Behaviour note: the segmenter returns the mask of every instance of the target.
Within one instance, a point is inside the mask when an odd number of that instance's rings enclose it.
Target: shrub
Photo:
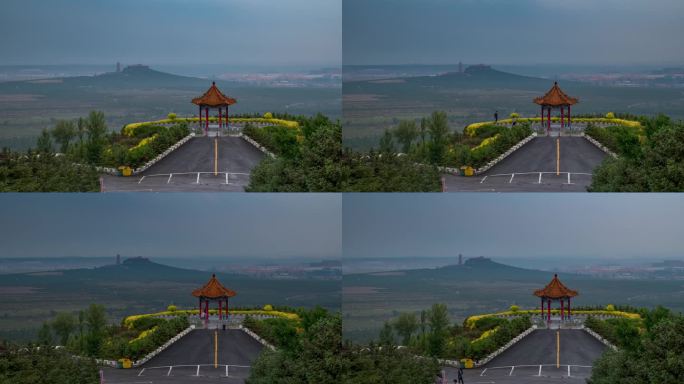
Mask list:
[[[268,112],[264,113],[263,117],[266,119],[272,119],[273,117],[272,113],[271,112]]]
[[[263,308],[263,310],[268,311],[272,311],[273,309],[272,305],[268,304],[266,304]]]
[[[175,312],[177,309],[176,305],[170,305],[167,307],[167,311],[171,312]]]
[[[520,117],[520,115],[518,113],[514,112],[510,114],[510,118],[512,119],[516,119]]]
[[[171,112],[171,114],[170,112],[167,116],[167,118],[170,120],[175,120],[177,116],[176,113]]]
[[[519,311],[519,309],[520,309],[518,305],[511,305],[510,307],[510,311],[515,313]]]
[[[612,304],[608,304],[605,309],[607,309],[605,310],[611,312],[615,311],[615,306]]]
[[[604,116],[608,119],[614,119],[615,117],[614,113],[613,112],[609,112]]]

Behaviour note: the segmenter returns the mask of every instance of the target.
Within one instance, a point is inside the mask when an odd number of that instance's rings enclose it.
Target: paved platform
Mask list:
[[[607,347],[583,330],[575,329],[550,330],[544,329],[535,331],[482,367],[473,369],[464,370],[464,382],[469,384],[478,383],[506,384],[513,383],[583,383],[590,377],[593,363],[606,349]],[[457,377],[456,369],[449,367],[444,367],[449,384]],[[560,360],[560,366],[556,367],[557,349],[557,332],[559,332]]]
[[[103,179],[105,192],[118,192],[137,191],[158,192],[175,191],[188,192],[243,191],[248,184],[251,170],[266,156],[260,151],[241,137],[233,136],[219,136],[215,144],[215,137],[195,137],[141,174],[130,177],[122,177],[106,175]]]
[[[251,366],[259,355],[263,347],[258,342],[241,330],[230,329],[226,330],[207,330],[203,329],[193,331],[139,368],[125,369],[118,369],[108,368],[104,369],[105,384],[128,384],[189,383],[197,383],[218,382],[235,384],[244,383],[250,372]],[[217,367],[213,366],[216,351]]]
[[[560,136],[560,175],[556,175],[556,137],[537,137],[483,174],[472,177],[466,177],[448,174],[444,176],[448,192],[468,191],[473,192],[585,192],[591,183],[593,170],[600,165],[607,155],[583,137],[579,136]]]

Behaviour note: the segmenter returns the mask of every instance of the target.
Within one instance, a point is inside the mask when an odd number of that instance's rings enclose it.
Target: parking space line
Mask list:
[[[169,177],[167,181],[167,184],[169,184],[172,178],[173,174],[171,173],[170,172]]]
[[[510,372],[509,371],[509,376],[512,376],[515,366],[512,366]]]
[[[167,376],[170,376],[173,366],[169,366],[169,369],[167,373]]]
[[[200,366],[201,365],[197,365],[197,369],[196,374],[195,376],[199,376]]]
[[[200,174],[200,172],[198,172],[197,175],[196,184],[199,184]]]
[[[568,365],[568,377],[572,376],[571,375],[570,369],[570,365]]]
[[[482,180],[480,181],[481,185],[487,178],[487,176],[484,176]]]
[[[513,173],[512,172],[511,177],[509,181],[509,184],[512,183],[513,179],[514,179],[515,173]]]
[[[138,181],[138,185],[139,184],[144,180],[145,176],[142,176],[140,180]]]
[[[138,376],[141,376],[145,370],[145,368],[144,368],[139,372]]]
[[[487,368],[486,368],[481,372],[480,376],[484,376],[486,371],[487,371]]]
[[[542,172],[539,172],[539,175],[538,184],[541,184],[542,176]]]
[[[536,376],[541,376],[542,369],[542,365],[540,363],[539,368],[538,375]]]

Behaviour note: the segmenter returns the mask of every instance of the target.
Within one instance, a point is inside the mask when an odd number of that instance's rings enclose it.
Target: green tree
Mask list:
[[[413,333],[417,330],[419,325],[418,320],[415,313],[403,313],[399,315],[399,318],[394,322],[394,327],[402,338],[402,345],[406,346],[409,345],[410,340]]]
[[[29,347],[12,345],[0,345],[0,368],[0,384],[90,384],[98,382],[98,370],[94,361],[86,359],[74,359],[72,355],[63,349]]]
[[[410,153],[412,142],[417,138],[419,134],[415,121],[411,120],[404,120],[399,123],[397,128],[393,132],[398,141],[402,146],[402,152],[407,154]]]
[[[448,125],[448,121],[446,113],[442,111],[434,111],[428,119],[427,124],[431,139],[430,148],[430,163],[439,165],[443,163],[444,157],[446,153],[448,144],[448,136],[449,130]]]
[[[37,141],[37,151],[44,154],[49,154],[53,153],[53,149],[52,140],[49,132],[47,129],[43,129]]]
[[[76,320],[72,314],[67,312],[62,312],[57,314],[55,318],[52,322],[52,328],[57,336],[58,336],[60,341],[60,345],[65,346],[71,334],[76,328]]]
[[[91,111],[84,123],[87,136],[87,141],[86,145],[87,151],[87,158],[90,163],[96,165],[101,163],[102,155],[106,142],[106,138],[107,128],[104,113],[100,111]]]
[[[106,320],[106,314],[103,305],[91,304],[85,313],[85,322],[87,326],[88,332],[86,336],[86,351],[89,356],[96,356],[99,354],[101,346],[105,336]]]
[[[49,324],[46,322],[44,322],[41,327],[38,333],[38,343],[41,345],[52,345],[53,341],[53,337]]]
[[[429,353],[431,356],[440,357],[444,354],[445,349],[446,339],[448,332],[449,321],[447,308],[445,304],[433,304],[433,305],[427,314],[427,320],[430,327],[430,333],[428,337],[428,343]]]
[[[394,346],[395,344],[395,339],[392,327],[390,323],[389,322],[385,322],[381,331],[379,335],[379,344],[385,346]]]
[[[77,134],[76,127],[73,121],[59,120],[51,132],[52,135],[55,140],[60,146],[60,153],[67,153],[71,142]]]
[[[393,155],[395,151],[394,146],[392,134],[389,130],[385,130],[379,144],[379,150],[382,154],[387,155]]]

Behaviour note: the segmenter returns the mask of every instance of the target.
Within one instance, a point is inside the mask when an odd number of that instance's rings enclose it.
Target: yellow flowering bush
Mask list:
[[[168,114],[167,117],[170,120],[175,120],[177,116],[177,114],[172,112]]]
[[[167,307],[167,311],[170,312],[175,312],[177,309],[178,308],[174,305],[170,305]]]
[[[486,138],[477,146],[473,148],[471,148],[471,151],[474,151],[488,146],[495,142],[499,137],[501,135],[497,134],[491,137],[487,138]]]
[[[499,326],[496,326],[495,328],[488,330],[484,332],[476,339],[471,341],[471,344],[484,340],[490,337],[499,330]]]
[[[164,311],[155,313],[147,314],[132,315],[125,318],[123,322],[124,326],[131,329],[135,321],[141,318],[148,317],[171,316],[180,316],[197,315],[199,311],[198,309],[188,310],[177,310],[173,311]],[[285,312],[273,310],[269,311],[265,310],[229,310],[228,314],[253,315],[263,315],[274,316],[292,320],[300,320],[299,316],[295,313]],[[210,309],[209,314],[218,314],[218,309]]]
[[[615,310],[615,308],[613,304],[608,304],[605,309],[607,310],[605,311],[614,312]]]
[[[271,112],[268,112],[264,113],[263,117],[266,119],[272,119],[273,117],[272,113]]]
[[[136,338],[129,341],[129,344],[143,339],[147,337],[154,332],[155,332],[158,327],[156,326],[152,328],[141,332]]]
[[[532,309],[528,310],[506,311],[495,313],[476,315],[468,317],[465,322],[466,327],[473,329],[478,320],[489,317],[500,317],[524,315],[537,315],[540,313],[540,309]],[[613,306],[613,310],[571,310],[572,314],[593,315],[595,316],[600,315],[605,315],[637,320],[642,318],[638,313],[634,313],[621,311],[616,311]],[[560,309],[552,309],[551,314],[560,314]],[[543,313],[547,313],[546,309]]]
[[[599,124],[608,124],[625,126],[635,128],[642,128],[641,123],[637,121],[621,119],[613,117],[607,117],[613,113],[608,113],[605,118],[571,118],[572,122],[592,123]],[[495,124],[494,120],[470,124],[464,129],[464,133],[469,136],[472,137],[476,136],[478,128],[488,125]],[[516,121],[520,123],[531,122],[541,122],[541,117],[531,117],[529,118],[516,118]],[[498,121],[498,124],[511,124],[514,120],[511,118],[507,119],[502,119]],[[559,122],[561,117],[554,116],[551,119],[552,122]]]
[[[614,119],[615,117],[614,113],[612,112],[608,112],[605,117],[608,119]]]
[[[263,308],[263,310],[268,311],[273,311],[273,309],[272,305],[268,304],[266,304]]]
[[[126,125],[122,130],[122,134],[131,137],[133,136],[136,129],[142,126],[149,125],[154,125],[187,122],[189,123],[194,122],[199,122],[199,117],[193,117],[184,118],[180,117],[173,117],[175,118],[170,118],[153,121],[131,123]],[[299,124],[297,121],[272,118],[267,118],[229,118],[229,121],[237,123],[264,123],[292,128],[299,128]],[[218,122],[218,117],[213,116],[208,118],[210,122]]]
[[[129,149],[130,152],[148,145],[155,140],[158,136],[158,134],[155,134],[151,136],[143,139],[135,146],[130,148]]]

